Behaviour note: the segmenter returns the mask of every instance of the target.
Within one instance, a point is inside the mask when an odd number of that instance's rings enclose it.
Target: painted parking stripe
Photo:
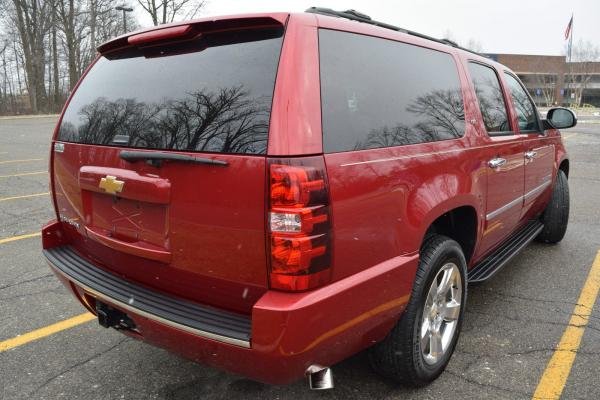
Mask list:
[[[49,195],[49,192],[43,192],[45,193],[28,194],[30,195],[14,196],[10,197],[0,198],[0,202],[13,200],[29,198],[43,196]]]
[[[28,343],[51,335],[64,330],[72,328],[95,319],[96,317],[90,313],[85,313],[80,315],[58,322],[7,340],[0,342],[0,352],[4,352],[13,348],[21,346]]]
[[[41,232],[36,232],[34,233],[26,234],[0,239],[0,244],[3,244],[15,241],[31,238],[41,236]]]
[[[46,174],[49,172],[45,171],[35,171],[33,172],[21,173],[10,175],[0,175],[0,178],[5,178],[16,177],[32,175]]]
[[[557,347],[545,370],[534,394],[532,399],[559,399],[569,376],[585,330],[600,288],[600,251],[599,251],[591,268],[569,322]]]
[[[42,161],[45,159],[41,158],[36,158],[34,159],[26,159],[12,160],[0,161],[0,164],[21,163],[28,162],[40,161]]]

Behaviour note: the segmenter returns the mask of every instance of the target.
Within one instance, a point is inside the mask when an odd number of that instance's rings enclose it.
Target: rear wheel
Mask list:
[[[444,370],[454,350],[459,334],[464,312],[466,296],[466,263],[460,244],[442,235],[433,235],[427,239],[421,250],[420,260],[410,300],[403,315],[386,339],[372,348],[370,352],[371,363],[375,370],[384,376],[404,384],[414,386],[423,386],[437,378]]]
[[[553,189],[551,198],[540,220],[544,223],[544,228],[535,240],[548,243],[556,243],[561,241],[565,235],[568,223],[569,213],[569,193],[568,180],[566,175],[562,170],[558,170],[556,182]]]

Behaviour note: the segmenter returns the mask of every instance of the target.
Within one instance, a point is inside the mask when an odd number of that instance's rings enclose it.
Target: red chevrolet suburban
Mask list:
[[[381,375],[418,387],[435,379],[445,368],[457,342],[465,310],[467,285],[488,280],[534,238],[551,244],[560,241],[566,232],[569,208],[568,184],[569,162],[558,129],[576,125],[576,116],[565,108],[554,108],[542,119],[524,86],[509,68],[448,42],[378,22],[359,12],[311,8],[307,12],[242,15],[190,21],[127,34],[98,47],[99,55],[75,88],[59,120],[52,141],[50,172],[56,219],[43,227],[43,252],[54,272],[101,324],[186,357],[268,383],[285,384],[307,375],[313,388],[332,388],[332,365],[368,347],[372,365]]]

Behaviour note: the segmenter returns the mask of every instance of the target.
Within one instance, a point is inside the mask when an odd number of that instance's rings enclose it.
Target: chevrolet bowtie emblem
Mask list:
[[[110,194],[115,194],[120,193],[123,189],[124,181],[118,181],[115,176],[106,175],[108,176],[100,179],[99,188],[103,189],[106,192]]]

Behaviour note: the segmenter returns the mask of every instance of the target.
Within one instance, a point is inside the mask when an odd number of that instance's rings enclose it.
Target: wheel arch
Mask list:
[[[432,234],[440,234],[448,237],[458,242],[462,249],[468,265],[476,249],[478,234],[481,219],[478,213],[478,209],[474,202],[466,202],[461,204],[455,204],[451,207],[444,208],[440,211],[430,213],[424,226],[423,234],[421,243],[424,243],[427,237]]]
[[[568,158],[563,158],[565,159],[562,159],[559,165],[558,169],[563,171],[567,177],[568,179],[569,175],[569,167],[570,167]]]

